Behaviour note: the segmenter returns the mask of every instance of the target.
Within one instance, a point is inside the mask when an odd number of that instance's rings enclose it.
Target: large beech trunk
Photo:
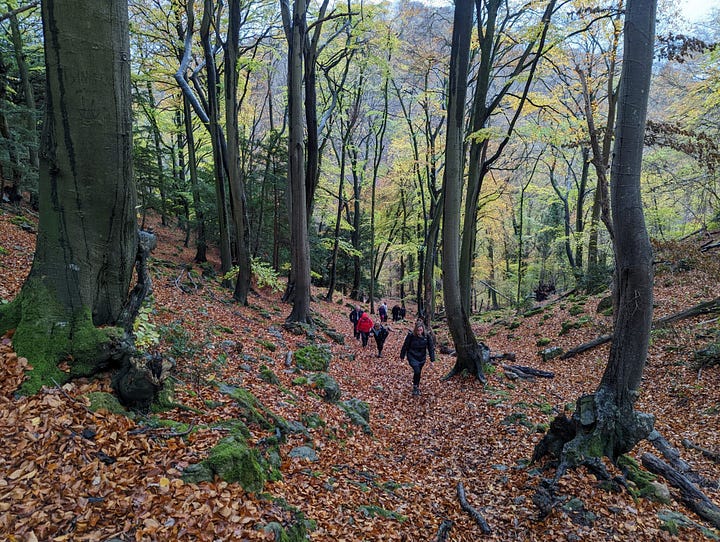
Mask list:
[[[138,243],[134,185],[132,181],[131,143],[132,138],[127,0],[49,0],[42,3],[47,79],[46,116],[40,156],[39,225],[35,257],[30,274],[17,298],[0,312],[1,331],[15,328],[14,347],[19,354],[28,358],[34,370],[24,389],[31,392],[55,379],[62,381],[73,375],[90,374],[109,361],[108,345],[124,342],[124,330],[116,327],[127,300]],[[70,364],[69,374],[56,367],[62,360]]]

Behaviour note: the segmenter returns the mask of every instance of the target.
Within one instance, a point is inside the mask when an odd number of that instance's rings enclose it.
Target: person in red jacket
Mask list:
[[[373,328],[374,324],[372,320],[366,312],[363,312],[358,321],[356,327],[361,339],[363,348],[367,346],[369,335]]]

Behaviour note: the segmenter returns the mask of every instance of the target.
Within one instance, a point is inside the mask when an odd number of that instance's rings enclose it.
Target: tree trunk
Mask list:
[[[455,9],[450,66],[448,110],[447,117],[446,162],[444,184],[445,189],[443,223],[443,252],[444,296],[448,325],[457,353],[455,366],[451,374],[460,373],[465,370],[474,375],[481,381],[485,380],[482,364],[482,352],[471,328],[468,316],[463,306],[460,279],[459,254],[460,214],[462,194],[464,155],[463,147],[464,127],[464,107],[467,90],[467,80],[470,40],[472,29],[474,4],[472,0],[456,0]]]
[[[229,272],[232,266],[230,235],[230,219],[228,209],[228,202],[225,161],[223,142],[219,120],[219,100],[218,95],[219,85],[214,55],[214,49],[210,41],[211,36],[212,16],[214,12],[214,1],[206,0],[201,25],[200,36],[204,55],[207,78],[207,113],[208,119],[207,126],[211,139],[213,155],[213,164],[220,236],[221,271],[223,275]]]
[[[18,297],[0,310],[2,331],[15,327],[14,346],[19,354],[28,358],[34,369],[22,388],[27,392],[36,392],[41,385],[95,372],[108,362],[107,347],[109,343],[122,341],[124,331],[116,326],[127,299],[138,243],[135,203],[136,194],[132,178],[131,147],[132,141],[127,0],[58,0],[42,4],[47,80],[46,111],[40,159],[40,207],[38,237],[32,269]],[[56,367],[59,361],[68,361],[71,368],[69,375]]]
[[[640,188],[640,177],[647,105],[651,75],[655,26],[656,0],[629,0],[626,14],[623,70],[619,97],[618,118],[611,176],[613,221],[616,227],[615,244],[615,292],[617,315],[608,364],[595,395],[580,397],[573,419],[577,434],[563,446],[559,475],[567,468],[605,456],[614,461],[650,434],[654,421],[651,415],[637,412],[633,409],[646,360],[652,318],[653,296],[653,281],[652,252],[644,220]],[[551,431],[541,442],[536,450],[554,436]]]
[[[10,19],[12,34],[12,39],[19,75],[21,80],[25,104],[28,110],[26,114],[26,123],[30,140],[28,148],[28,157],[33,171],[37,171],[39,167],[39,161],[37,143],[37,131],[36,108],[35,100],[32,85],[30,79],[30,74],[25,57],[23,42],[17,17],[17,14],[11,14]]]
[[[241,304],[246,305],[252,275],[249,242],[247,207],[244,174],[240,166],[238,118],[238,100],[237,96],[238,76],[237,64],[239,53],[239,36],[241,20],[241,8],[239,0],[230,0],[229,5],[228,34],[225,47],[225,106],[227,141],[227,157],[229,184],[232,208],[232,212],[235,228],[235,250],[238,272],[233,298]]]
[[[288,149],[289,160],[288,177],[290,192],[289,218],[291,230],[291,252],[292,280],[287,287],[292,296],[293,308],[287,322],[312,323],[310,308],[310,255],[307,222],[307,209],[305,171],[303,114],[303,47],[307,30],[307,5],[305,0],[294,0],[291,13],[288,0],[280,0],[284,26],[288,44],[288,124],[289,128]]]

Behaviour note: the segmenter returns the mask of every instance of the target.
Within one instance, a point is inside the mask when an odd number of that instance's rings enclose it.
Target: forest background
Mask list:
[[[443,254],[439,236],[443,200],[445,107],[453,98],[447,94],[451,10],[416,4],[338,6],[324,1],[292,17],[285,1],[278,15],[269,2],[232,3],[227,15],[223,6],[207,0],[197,14],[193,3],[131,5],[131,58],[134,106],[133,152],[139,199],[138,214],[143,227],[159,215],[161,228],[176,220],[205,275],[234,287],[233,300],[247,306],[252,271],[256,284],[289,273],[284,299],[295,303],[289,320],[312,323],[309,306],[298,303],[297,292],[310,293],[299,270],[307,256],[314,290],[325,289],[324,298],[333,302],[336,293],[369,304],[371,313],[378,298],[393,297],[430,322],[443,316]],[[463,138],[470,160],[462,213],[461,289],[463,309],[469,313],[506,306],[522,311],[558,292],[599,293],[608,287],[613,270],[608,182],[622,55],[623,6],[587,7],[553,2],[522,6],[493,2],[478,4],[480,21],[470,54],[468,128]],[[716,149],[712,138],[714,37],[677,35],[678,14],[661,5],[654,83],[655,92],[645,138],[648,146],[642,177],[650,235],[660,241],[701,235],[717,226]],[[40,55],[28,63],[27,51],[41,51],[32,7],[9,4],[4,20],[15,66],[4,64],[3,198],[16,205],[26,198],[33,207],[43,195],[32,183],[41,151],[37,129],[43,98]],[[277,78],[287,58],[292,81],[293,55],[283,55],[283,36],[291,46],[299,23],[311,20],[301,53],[304,63],[301,89]],[[143,323],[156,309],[144,307],[134,337],[143,339]],[[304,147],[306,163],[293,162],[298,140]],[[301,200],[293,189],[299,166],[303,176]],[[302,98],[305,116],[299,123],[292,106]],[[218,246],[219,266],[207,255]],[[196,36],[194,19],[202,20]]]

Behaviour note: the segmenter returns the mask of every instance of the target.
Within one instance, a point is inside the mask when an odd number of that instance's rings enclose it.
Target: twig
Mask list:
[[[464,488],[462,482],[459,482],[457,486],[457,493],[462,509],[464,510],[473,518],[480,528],[483,534],[491,534],[492,532],[491,528],[481,514],[467,502]]]
[[[51,377],[51,380],[59,391],[66,397],[72,401],[76,402],[80,402],[75,398],[71,397],[60,385],[54,378],[55,377]]]

